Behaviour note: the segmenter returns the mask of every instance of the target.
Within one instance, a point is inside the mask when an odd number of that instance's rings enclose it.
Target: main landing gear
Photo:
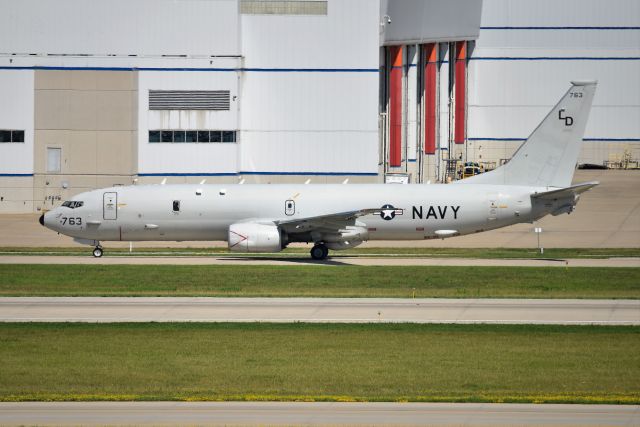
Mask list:
[[[103,250],[101,246],[99,245],[98,245],[94,248],[93,252],[93,256],[97,258],[98,258],[102,257],[103,253]]]
[[[328,257],[328,253],[329,251],[326,245],[325,245],[321,243],[319,244],[315,244],[311,250],[310,249],[310,254],[313,260],[323,260],[327,258]]]

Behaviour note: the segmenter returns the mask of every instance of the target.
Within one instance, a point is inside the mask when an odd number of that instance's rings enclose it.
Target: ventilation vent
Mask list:
[[[149,110],[230,110],[230,91],[161,91],[151,90],[149,93]]]
[[[327,15],[327,1],[309,0],[240,0],[240,8],[241,14],[283,15]]]

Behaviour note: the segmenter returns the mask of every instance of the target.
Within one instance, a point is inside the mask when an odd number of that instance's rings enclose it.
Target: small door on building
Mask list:
[[[105,192],[103,196],[103,216],[104,220],[117,220],[117,192]]]
[[[286,200],[285,203],[285,213],[287,216],[291,216],[295,214],[295,201],[293,200]]]
[[[61,148],[53,147],[47,147],[47,170],[46,168],[47,173],[61,173]]]

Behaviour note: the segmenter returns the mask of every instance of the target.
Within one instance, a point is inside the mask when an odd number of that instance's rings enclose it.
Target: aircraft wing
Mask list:
[[[564,188],[556,190],[532,194],[531,197],[535,199],[550,200],[554,200],[566,198],[578,195],[600,184],[596,181],[591,182],[581,183]]]
[[[297,233],[311,231],[336,232],[348,226],[354,226],[357,218],[363,216],[380,212],[381,208],[373,208],[371,209],[363,209],[337,213],[304,218],[299,218],[288,220],[275,221],[273,222],[288,233]]]

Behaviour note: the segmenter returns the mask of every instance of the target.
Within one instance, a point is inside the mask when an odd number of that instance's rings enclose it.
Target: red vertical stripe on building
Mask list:
[[[395,167],[401,166],[402,130],[402,46],[394,46],[389,48],[391,68],[390,71],[389,92],[390,124],[390,151],[389,160],[390,166]]]
[[[454,140],[455,144],[464,144],[465,140],[466,90],[466,42],[456,42],[455,80],[455,117]]]
[[[437,66],[436,43],[424,44],[425,71],[424,69],[424,95],[423,99],[425,104],[424,109],[425,114],[424,137],[425,144],[424,151],[427,154],[435,154],[436,144],[436,74]]]

